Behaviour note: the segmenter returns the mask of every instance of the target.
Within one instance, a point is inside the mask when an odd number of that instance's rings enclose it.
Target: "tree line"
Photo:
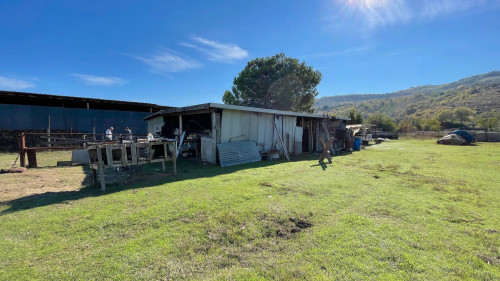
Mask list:
[[[421,130],[430,131],[437,131],[452,128],[467,128],[472,127],[488,131],[492,131],[498,129],[499,125],[499,118],[496,116],[492,116],[478,115],[475,110],[463,106],[453,109],[445,108],[430,118],[409,117],[401,119],[398,123],[395,119],[388,115],[383,113],[375,113],[371,114],[367,117],[366,122],[361,113],[352,108],[350,109],[349,114],[350,119],[349,124],[361,124],[363,123],[376,125],[380,129],[384,131],[396,131],[405,132],[403,133]]]
[[[408,132],[419,130],[428,130],[437,131],[443,129],[471,125],[488,130],[497,129],[499,119],[494,110],[495,105],[491,103],[490,108],[483,108],[483,112],[478,113],[473,109],[463,106],[452,109],[440,106],[446,104],[462,104],[481,93],[495,96],[497,88],[484,88],[486,87],[499,87],[491,81],[500,81],[500,72],[492,72],[487,74],[466,78],[453,83],[434,86],[422,86],[394,93],[389,99],[368,100],[352,106],[348,113],[352,124],[360,124],[365,123],[377,125],[380,130]],[[313,113],[315,100],[318,93],[317,86],[321,81],[323,74],[297,59],[287,57],[282,52],[273,56],[254,59],[248,62],[244,69],[234,78],[231,90],[226,90],[222,97],[223,102],[227,104],[300,112]],[[347,105],[343,105],[341,111],[332,112],[340,115]],[[363,116],[362,111],[374,113]],[[489,79],[488,85],[483,82],[485,78]],[[397,120],[390,116],[400,116]],[[436,92],[436,89],[447,91]],[[437,103],[439,111],[435,111]]]

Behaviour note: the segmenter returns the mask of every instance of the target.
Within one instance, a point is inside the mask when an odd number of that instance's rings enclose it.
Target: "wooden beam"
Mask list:
[[[216,154],[217,148],[217,127],[216,112],[212,110],[211,115],[212,134],[213,145],[212,143],[212,154],[213,164],[216,165],[217,161],[217,152]]]
[[[177,157],[176,152],[177,142],[175,141],[169,145],[173,146],[172,147],[171,154],[172,152],[173,165],[173,169],[174,175],[177,175],[177,168],[176,163]]]
[[[318,120],[315,120],[316,126],[315,125],[316,137],[316,151],[321,151],[319,147],[320,131],[320,122],[322,121]]]
[[[310,120],[308,121],[309,125],[309,131],[308,129],[309,137],[309,151],[310,153],[314,152],[313,149],[313,133],[312,120]]]
[[[26,151],[25,140],[25,134],[23,133],[21,133],[19,138],[19,142],[20,166],[22,167],[26,167],[26,161],[25,155]]]

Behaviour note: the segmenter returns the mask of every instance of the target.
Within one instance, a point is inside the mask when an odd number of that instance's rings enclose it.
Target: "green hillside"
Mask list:
[[[452,109],[463,106],[473,109],[481,116],[496,116],[500,107],[500,71],[494,71],[484,74],[470,77],[451,83],[439,85],[429,85],[416,87],[392,93],[382,94],[370,94],[348,95],[324,97],[317,100],[315,104],[316,112],[321,113],[328,113],[339,116],[347,116],[350,109],[354,108],[365,117],[374,113],[383,113],[389,115],[397,120],[401,120],[408,117],[425,118],[430,118],[445,108]]]

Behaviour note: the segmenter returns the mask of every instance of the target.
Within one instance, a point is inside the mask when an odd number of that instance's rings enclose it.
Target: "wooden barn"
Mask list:
[[[345,131],[345,123],[349,118],[326,118],[320,115],[222,104],[214,103],[203,104],[184,107],[164,109],[144,118],[148,123],[148,131],[158,137],[177,138],[183,145],[181,151],[188,151],[186,157],[200,157],[205,161],[213,164],[220,163],[224,166],[223,162],[227,159],[221,159],[223,150],[227,148],[225,144],[243,145],[245,141],[253,142],[261,155],[269,156],[277,153],[295,155],[307,152],[320,152],[322,148],[319,138],[327,139],[328,126],[323,125],[327,119],[331,134],[336,130]],[[229,159],[233,163],[237,164],[249,160],[250,155],[245,155],[246,148],[238,147],[228,157],[235,157],[235,154],[240,154],[239,159]]]

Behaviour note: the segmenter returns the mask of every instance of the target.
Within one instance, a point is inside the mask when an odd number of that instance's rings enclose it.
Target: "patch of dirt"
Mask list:
[[[90,180],[91,182],[91,175],[87,175],[82,167],[57,167],[45,168],[27,169],[27,171],[23,173],[12,173],[0,174],[0,202],[5,202],[37,194],[40,194],[50,192],[73,191],[81,189]]]
[[[488,264],[493,265],[500,265],[500,256],[492,257],[486,255],[481,253],[478,253],[477,256],[481,259]]]

